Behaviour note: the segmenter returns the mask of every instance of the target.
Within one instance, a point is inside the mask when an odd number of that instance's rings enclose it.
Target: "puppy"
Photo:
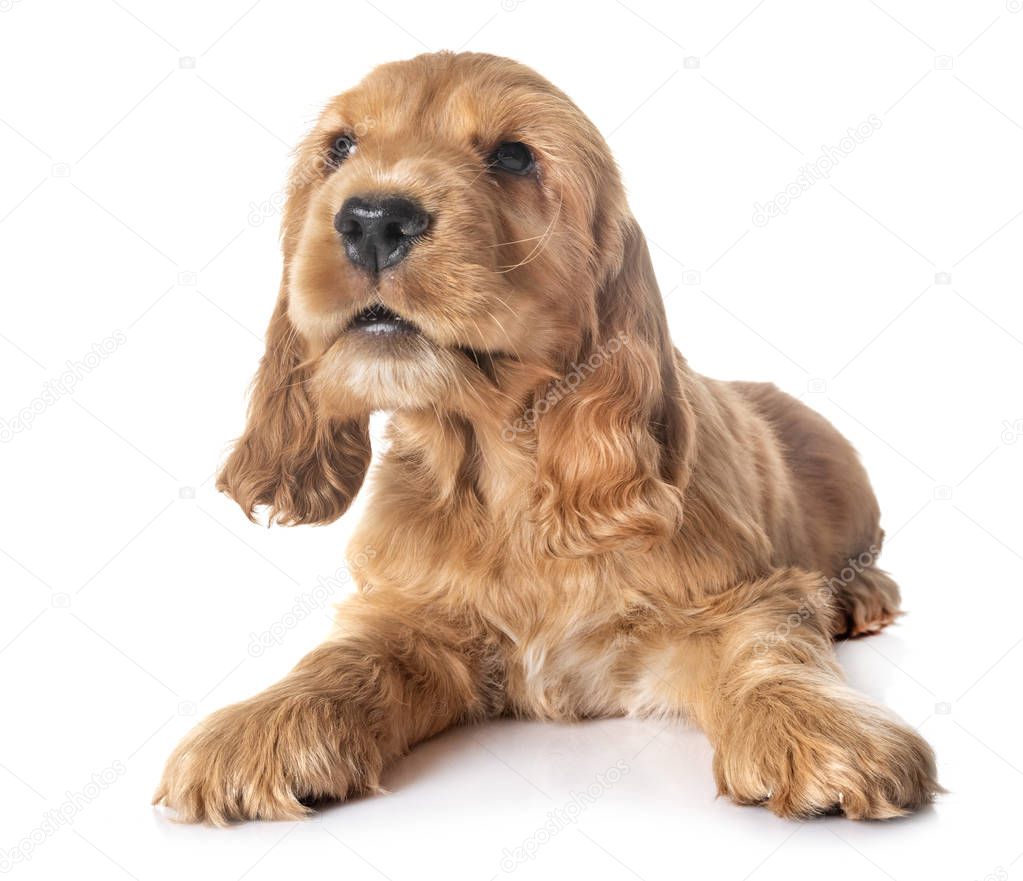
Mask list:
[[[378,409],[393,412],[365,514],[348,551],[358,591],[340,607],[334,634],[275,686],[202,721],[172,754],[155,798],[188,822],[299,818],[310,803],[377,791],[383,769],[417,743],[445,729],[502,715],[561,720],[634,714],[691,717],[712,740],[717,787],[740,804],[763,804],[785,818],[843,811],[849,818],[889,818],[919,807],[939,791],[932,751],[913,729],[844,684],[832,650],[833,639],[875,632],[898,616],[899,589],[875,564],[882,540],[877,502],[853,448],[826,420],[770,384],[721,382],[698,376],[672,346],[646,243],[628,208],[617,168],[601,135],[565,94],[519,63],[487,55],[438,53],[383,66],[330,103],[298,150],[283,221],[284,272],[244,430],[217,483],[250,515],[260,506],[279,524],[328,523],[342,515],[360,488],[371,458],[367,416]]]

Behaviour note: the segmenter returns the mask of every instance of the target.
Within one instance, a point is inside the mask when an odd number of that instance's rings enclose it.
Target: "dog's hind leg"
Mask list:
[[[857,561],[853,558],[849,565],[832,578],[828,579],[828,584],[835,590],[834,599],[837,611],[832,634],[837,639],[853,638],[876,633],[893,622],[901,615],[899,586],[887,573],[872,564],[865,567],[854,565]]]

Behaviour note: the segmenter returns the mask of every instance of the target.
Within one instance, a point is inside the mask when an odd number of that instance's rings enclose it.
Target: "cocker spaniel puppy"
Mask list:
[[[565,95],[527,67],[488,55],[439,53],[381,67],[329,105],[299,148],[283,222],[284,273],[244,431],[217,484],[250,515],[262,505],[279,524],[327,523],[341,516],[361,487],[371,458],[367,416],[378,409],[393,412],[365,514],[348,550],[359,590],[339,608],[335,633],[278,684],[199,723],[171,757],[155,798],[189,822],[298,818],[314,803],[378,790],[383,769],[417,743],[447,728],[505,714],[559,720],[632,714],[692,717],[713,741],[718,789],[741,804],[763,804],[786,818],[841,811],[851,818],[890,818],[915,809],[939,791],[932,751],[914,730],[845,684],[833,653],[833,639],[878,631],[898,615],[899,589],[875,563],[882,539],[877,502],[853,448],[825,419],[769,384],[721,382],[702,377],[674,350],[644,237],[630,213],[616,167],[602,135]]]

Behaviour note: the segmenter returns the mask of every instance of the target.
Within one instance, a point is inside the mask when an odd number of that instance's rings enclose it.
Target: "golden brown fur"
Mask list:
[[[365,516],[351,543],[360,591],[339,609],[336,633],[276,686],[201,722],[171,757],[156,797],[188,821],[302,817],[307,802],[376,790],[384,765],[443,728],[507,713],[552,720],[637,713],[693,718],[716,746],[714,769],[720,790],[741,803],[762,802],[782,816],[805,816],[840,808],[851,818],[891,817],[925,804],[938,789],[931,750],[913,730],[844,684],[832,652],[832,638],[877,630],[898,614],[898,590],[875,565],[882,538],[876,501],[854,450],[823,418],[770,385],[719,382],[697,375],[672,346],[644,238],[629,212],[614,161],[596,129],[563,94],[527,68],[489,55],[437,54],[382,67],[330,104],[298,152],[283,228],[284,278],[252,398],[248,424],[218,483],[250,514],[260,505],[281,523],[324,523],[339,517],[359,490],[369,462],[368,414],[379,409],[394,411]],[[409,193],[434,217],[430,233],[376,283],[346,260],[331,220],[346,197],[368,193]],[[376,301],[416,323],[420,335],[382,342],[346,330],[355,315]],[[486,165],[490,150],[500,141],[525,141],[537,156],[535,175],[503,178]],[[335,171],[322,160],[334,137],[355,132],[357,151]]]

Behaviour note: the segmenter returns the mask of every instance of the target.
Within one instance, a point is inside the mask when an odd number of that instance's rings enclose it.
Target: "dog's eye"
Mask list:
[[[330,145],[327,154],[327,162],[333,168],[337,168],[351,155],[356,151],[356,144],[355,139],[347,135],[339,135]]]
[[[506,142],[499,145],[493,153],[490,159],[490,165],[494,168],[518,175],[526,175],[534,169],[535,161],[530,149],[524,144],[520,142]]]

